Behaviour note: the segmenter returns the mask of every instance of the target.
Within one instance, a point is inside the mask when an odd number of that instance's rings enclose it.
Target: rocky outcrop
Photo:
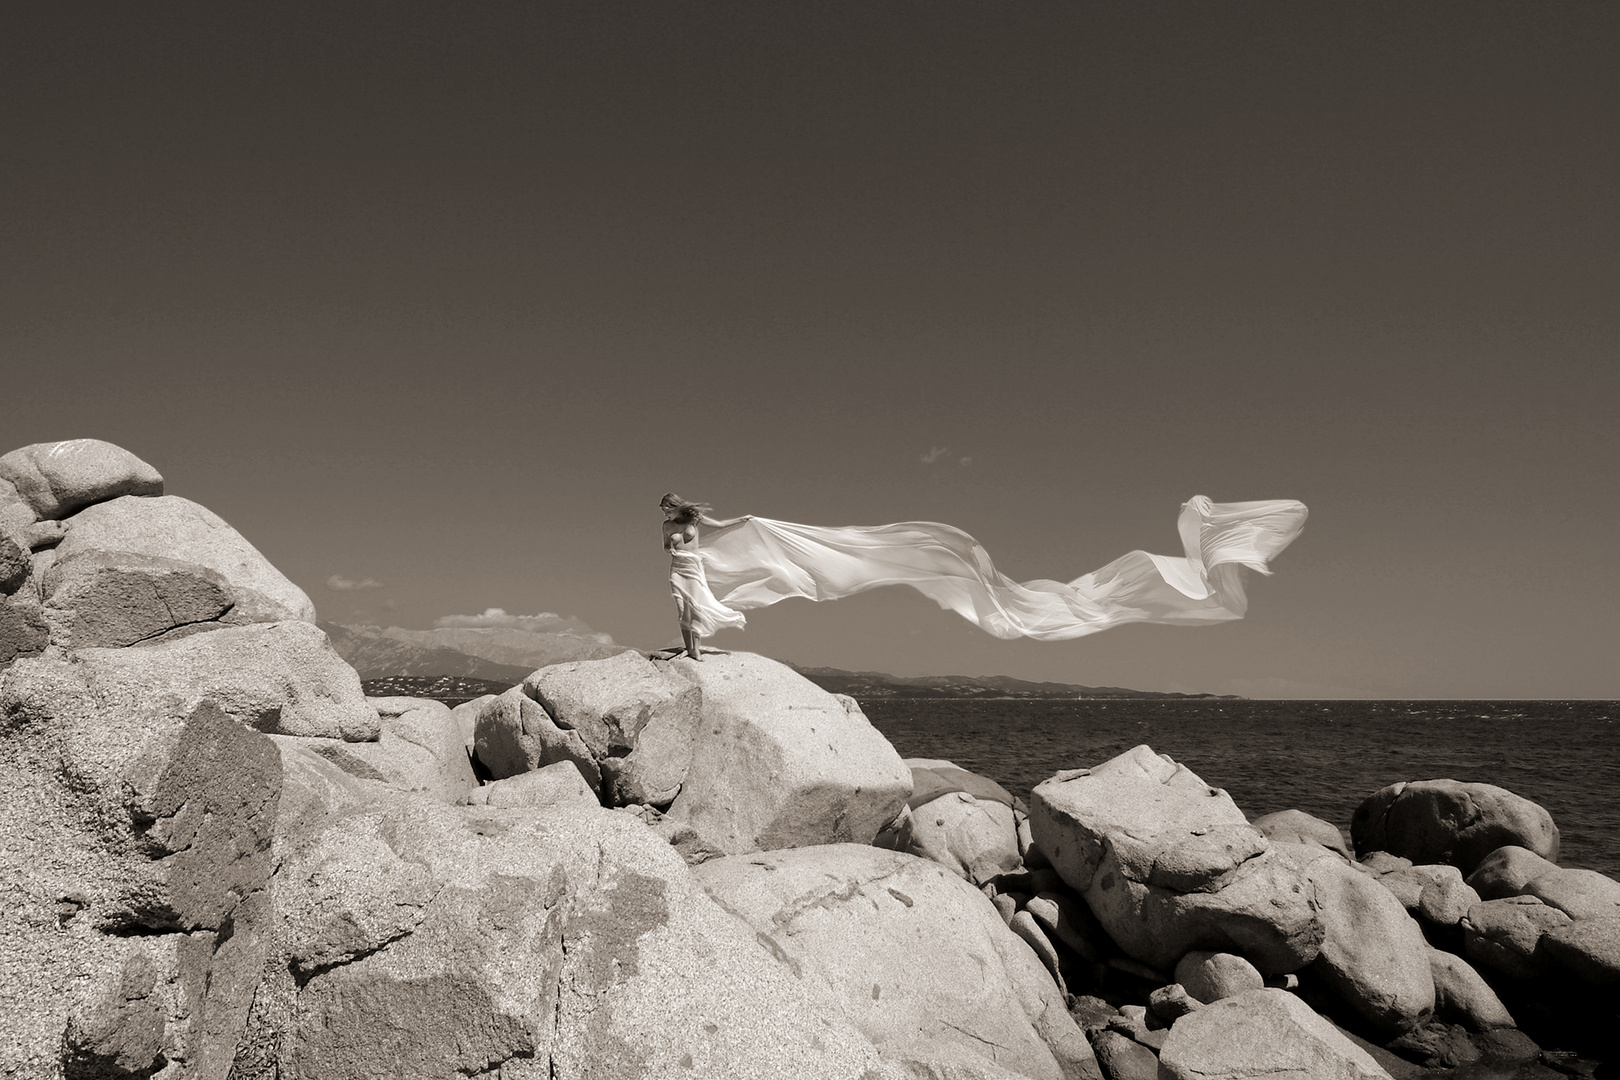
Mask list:
[[[1524,886],[1521,894],[1536,897],[1544,903],[1563,911],[1575,920],[1620,917],[1620,882],[1594,871],[1576,868],[1555,868],[1535,877]]]
[[[486,784],[472,790],[465,799],[469,804],[499,807],[528,807],[535,808],[571,804],[586,806],[600,806],[596,792],[590,787],[574,762],[560,761],[536,770]]]
[[[1473,964],[1512,979],[1530,980],[1543,973],[1545,965],[1536,948],[1544,934],[1570,925],[1572,921],[1564,912],[1544,904],[1538,898],[1519,896],[1483,902],[1472,908],[1462,922],[1464,934],[1464,956]]]
[[[760,656],[714,653],[702,664],[622,653],[546,666],[507,692],[452,710],[423,698],[363,698],[356,675],[303,612],[308,600],[212,514],[139,481],[139,462],[102,445],[15,458],[21,484],[0,480],[0,850],[0,1073],[68,1077],[181,1075],[218,1080],[372,1077],[830,1076],[866,1080],[1013,1080],[1034,1077],[1377,1075],[1305,1001],[1355,1031],[1385,1041],[1366,1050],[1403,1078],[1409,1066],[1528,1060],[1538,1052],[1513,1019],[1547,1030],[1613,1031],[1620,974],[1620,885],[1592,872],[1557,867],[1536,817],[1503,796],[1398,785],[1368,800],[1368,849],[1356,864],[1333,825],[1290,810],[1248,823],[1226,794],[1146,746],[1039,786],[1031,816],[996,782],[934,759],[902,762],[855,704]],[[1504,835],[1484,822],[1511,820],[1515,845],[1472,854]]]
[[[474,755],[496,780],[512,777],[562,761],[574,762],[594,792],[600,790],[601,770],[578,732],[559,727],[542,706],[517,686],[485,702],[474,717]]]
[[[119,448],[92,439],[26,447],[0,459],[8,476],[0,493],[0,670],[21,656],[40,655],[51,645],[72,651],[144,645],[225,627],[293,620],[314,621],[314,610],[306,595],[271,566],[256,549],[217,516],[188,500],[162,495],[162,478],[143,462]]]
[[[1480,1032],[1517,1026],[1512,1016],[1486,980],[1460,956],[1443,950],[1431,949],[1428,954],[1435,991],[1435,1018],[1449,1024],[1460,1024],[1472,1031]]]
[[[1185,955],[1177,964],[1174,972],[1177,983],[1183,986],[1187,993],[1199,1001],[1207,1004],[1263,987],[1264,981],[1259,972],[1243,958],[1232,954],[1203,951],[1194,951]]]
[[[1493,900],[1520,895],[1529,882],[1558,867],[1555,863],[1523,847],[1508,845],[1496,849],[1484,858],[1466,880],[1468,885],[1476,891],[1482,900]]]
[[[840,842],[869,843],[899,813],[911,791],[910,773],[890,744],[856,708],[852,709],[785,666],[750,653],[716,654],[699,663],[683,658],[667,665],[698,687],[702,696],[702,722],[693,744],[691,764],[668,816],[694,829],[711,847],[729,854]]]
[[[1571,981],[1608,999],[1612,1010],[1616,992],[1620,987],[1620,916],[1601,916],[1577,920],[1568,926],[1554,927],[1537,941],[1537,954],[1546,968],[1567,984]]]
[[[1497,786],[1444,779],[1392,784],[1372,794],[1356,809],[1350,826],[1356,852],[1386,851],[1412,860],[1416,864],[1447,863],[1458,867],[1465,876],[1471,874],[1486,856],[1502,846],[1518,845],[1556,863],[1559,849],[1559,833],[1549,814],[1538,805]]]
[[[1223,791],[1210,787],[1185,767],[1142,745],[1094,768],[1056,776],[1035,788],[1030,805],[1035,842],[1069,886],[1082,895],[1115,942],[1131,957],[1165,971],[1191,950],[1206,949],[1239,953],[1266,973],[1294,971],[1313,960],[1320,948],[1324,930],[1315,908],[1314,888],[1300,867],[1274,850]]]
[[[703,697],[697,685],[663,663],[655,663],[635,652],[624,652],[610,658],[553,665],[534,672],[523,682],[523,693],[540,704],[558,727],[575,732],[601,772],[606,800],[610,805],[642,804],[665,807],[673,801],[685,779],[700,722]]]
[[[36,657],[19,661],[0,678],[0,818],[6,822],[0,865],[8,896],[0,915],[0,1024],[0,1067],[27,1075],[117,1075],[147,1075],[167,1062],[178,1062],[194,1076],[224,1077],[265,959],[270,848],[281,778],[274,747],[264,735],[237,722],[211,701],[189,702],[156,693],[108,695],[79,664]]]
[[[1348,862],[1352,856],[1339,829],[1327,821],[1295,809],[1287,809],[1258,817],[1250,824],[1269,840],[1277,843],[1316,844],[1336,853]]]
[[[507,809],[449,806],[401,796],[377,797],[293,740],[282,740],[291,810],[276,838],[278,863],[273,885],[275,942],[237,1058],[235,1075],[245,1080],[279,1075],[350,1080],[389,1075],[448,1078],[485,1074],[567,1078],[656,1075],[860,1078],[877,1065],[877,1054],[861,1034],[824,1006],[741,923],[713,904],[675,853],[631,817],[596,808]]]
[[[704,862],[695,874],[714,897],[765,938],[802,979],[824,991],[844,1014],[893,1061],[926,1060],[931,1049],[942,1045],[1035,1080],[1100,1076],[1087,1040],[1070,1017],[1055,984],[1029,947],[1006,928],[982,893],[930,861],[860,845],[839,845],[740,855]]]

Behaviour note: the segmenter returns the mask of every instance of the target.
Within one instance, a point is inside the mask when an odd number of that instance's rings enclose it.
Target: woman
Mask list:
[[[677,607],[682,637],[687,655],[696,661],[701,661],[700,639],[724,628],[742,628],[746,621],[742,613],[726,607],[715,598],[708,584],[699,547],[698,524],[722,529],[751,519],[746,517],[718,521],[708,516],[709,504],[688,502],[672,492],[662,498],[660,505],[664,513],[663,534],[664,549],[671,554],[671,584]]]

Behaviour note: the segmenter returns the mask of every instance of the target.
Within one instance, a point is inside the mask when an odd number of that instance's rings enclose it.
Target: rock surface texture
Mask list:
[[[322,632],[308,622],[288,622],[227,628],[138,648],[81,650],[76,663],[108,700],[133,701],[148,695],[168,696],[194,705],[208,699],[237,721],[267,733],[333,738],[357,742],[376,740],[382,725],[376,710],[367,703],[355,672],[336,656]]]
[[[0,862],[7,898],[0,915],[0,1071],[28,1076],[91,1076],[149,1075],[166,1062],[177,1062],[192,1075],[224,1077],[266,956],[266,894],[281,778],[274,747],[264,735],[237,722],[211,702],[191,703],[152,693],[109,698],[82,667],[59,660],[23,659],[0,677],[0,819],[6,822]]]
[[[90,506],[69,518],[55,558],[60,565],[91,555],[118,566],[122,560],[138,567],[141,560],[165,560],[211,573],[228,588],[234,606],[226,621],[238,623],[296,620],[314,623],[316,612],[307,595],[272,566],[248,541],[216,515],[194,502],[175,496],[140,498],[129,496]]]
[[[1008,930],[981,892],[931,861],[861,845],[839,845],[732,856],[703,863],[695,871],[709,893],[766,938],[803,980],[819,989],[893,1061],[928,1061],[932,1048],[942,1045],[1035,1080],[1100,1076],[1089,1044],[1069,1015],[1055,983],[1027,945]]]
[[[575,732],[599,768],[607,801],[612,805],[643,804],[666,807],[678,794],[691,761],[692,748],[701,719],[702,694],[696,685],[664,663],[655,663],[637,653],[627,652],[609,658],[559,664],[536,670],[523,684],[523,693],[540,704],[558,727]]]
[[[1332,854],[1308,845],[1291,845],[1287,850],[1303,864],[1315,891],[1324,933],[1321,950],[1310,968],[1366,1021],[1392,1037],[1428,1021],[1435,1007],[1435,991],[1424,934],[1397,897],[1373,878]]]
[[[377,742],[344,743],[334,749],[341,759],[359,761],[374,770],[386,782],[400,791],[415,792],[444,803],[463,803],[479,784],[451,709],[437,701],[405,697],[367,698],[367,702],[380,716],[380,733]]]

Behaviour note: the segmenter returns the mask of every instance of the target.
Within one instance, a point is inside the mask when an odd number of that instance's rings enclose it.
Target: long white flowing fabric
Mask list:
[[[1018,583],[997,572],[984,548],[962,530],[934,522],[909,522],[880,526],[816,527],[755,517],[704,535],[701,550],[708,586],[719,603],[736,612],[761,607],[795,596],[827,601],[885,585],[908,585],[999,638],[1070,639],[1132,622],[1200,625],[1242,618],[1248,608],[1239,567],[1268,574],[1267,562],[1301,533],[1308,511],[1298,500],[1277,500],[1218,504],[1198,495],[1182,506],[1178,524],[1185,554],[1179,558],[1134,551],[1067,583],[1041,579]]]

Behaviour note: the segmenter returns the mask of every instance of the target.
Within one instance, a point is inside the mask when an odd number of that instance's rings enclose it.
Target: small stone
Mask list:
[[[1111,1080],[1156,1080],[1159,1075],[1159,1063],[1157,1055],[1148,1047],[1128,1036],[1112,1030],[1100,1031],[1092,1041],[1092,1047],[1105,1076]]]
[[[1149,1009],[1156,1015],[1167,1022],[1172,1023],[1187,1014],[1201,1008],[1203,1003],[1194,998],[1179,984],[1171,984],[1154,991],[1149,997]]]

